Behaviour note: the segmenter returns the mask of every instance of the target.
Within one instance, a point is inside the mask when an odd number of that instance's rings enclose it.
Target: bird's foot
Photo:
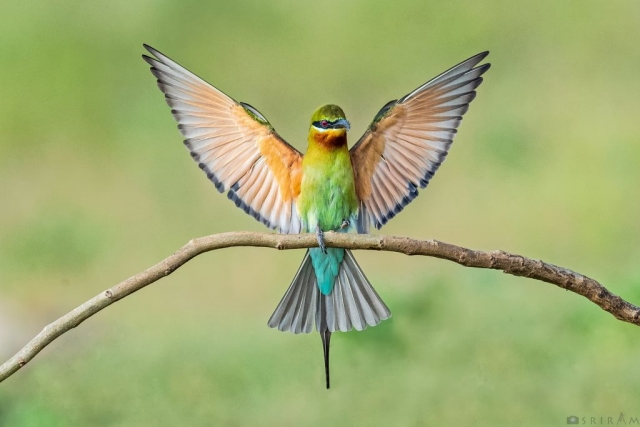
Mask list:
[[[319,226],[316,226],[316,232],[318,244],[320,248],[324,254],[327,254],[326,246],[325,244],[323,231],[321,230]]]
[[[344,229],[348,227],[350,224],[351,223],[347,220],[343,220],[342,225],[341,223],[340,229]]]

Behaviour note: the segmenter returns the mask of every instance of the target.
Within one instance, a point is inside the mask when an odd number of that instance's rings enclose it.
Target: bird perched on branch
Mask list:
[[[246,212],[270,228],[283,233],[313,232],[317,235],[318,247],[308,250],[296,275],[268,322],[270,327],[295,333],[311,333],[314,327],[321,334],[325,364],[326,385],[329,389],[329,349],[331,334],[337,331],[362,330],[391,317],[390,311],[371,285],[349,250],[325,247],[323,232],[369,233],[370,224],[380,229],[418,195],[418,188],[425,188],[446,157],[463,116],[467,111],[490,64],[477,65],[489,54],[484,52],[469,58],[397,100],[390,101],[376,115],[365,133],[350,150],[347,144],[347,136],[350,126],[342,109],[336,105],[324,105],[313,113],[309,127],[307,151],[304,155],[283,140],[260,112],[249,104],[236,101],[150,46],[144,46],[153,56],[142,56],[149,63],[193,158],[218,190]]]

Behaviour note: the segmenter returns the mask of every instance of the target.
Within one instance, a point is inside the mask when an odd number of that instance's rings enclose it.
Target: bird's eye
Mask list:
[[[322,120],[321,122],[321,126],[326,129],[327,128],[329,124],[327,120]]]

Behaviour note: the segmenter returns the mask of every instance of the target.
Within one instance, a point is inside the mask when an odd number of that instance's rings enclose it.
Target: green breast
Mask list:
[[[358,204],[355,188],[352,166],[347,146],[327,151],[322,147],[310,147],[303,159],[303,174],[300,193],[297,203],[298,212],[309,232],[313,232],[318,224],[323,231],[338,229],[344,220],[352,220],[352,216],[357,212]]]

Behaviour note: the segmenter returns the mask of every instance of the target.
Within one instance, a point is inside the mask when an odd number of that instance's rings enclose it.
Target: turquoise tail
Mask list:
[[[345,250],[341,248],[326,248],[326,254],[319,248],[311,248],[309,251],[315,273],[320,291],[323,295],[329,295],[333,288],[335,280],[339,273],[339,269],[344,257]]]

